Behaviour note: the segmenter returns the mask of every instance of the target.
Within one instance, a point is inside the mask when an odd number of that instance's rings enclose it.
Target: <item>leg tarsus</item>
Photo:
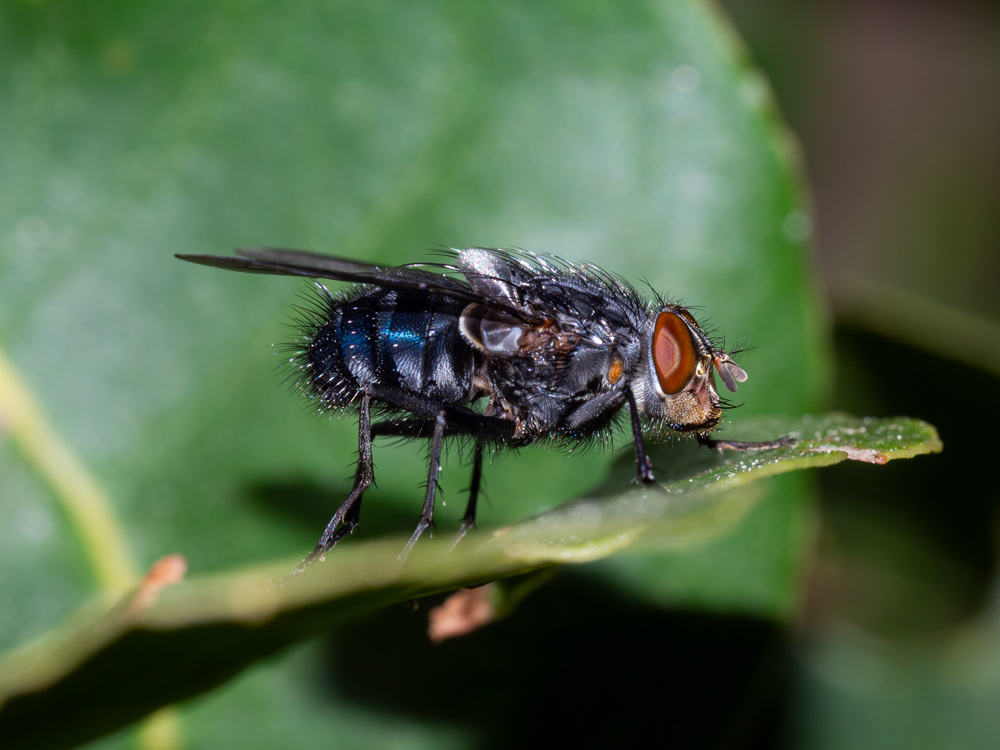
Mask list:
[[[458,531],[454,537],[449,547],[448,552],[452,552],[456,547],[471,529],[475,527],[475,523],[474,519],[462,518]]]

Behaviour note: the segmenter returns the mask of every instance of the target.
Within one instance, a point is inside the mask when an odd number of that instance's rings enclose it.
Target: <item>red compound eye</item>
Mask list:
[[[666,395],[675,395],[684,389],[693,377],[698,359],[695,345],[688,327],[680,316],[671,312],[662,312],[657,317],[654,328],[652,346],[653,361],[661,389]]]

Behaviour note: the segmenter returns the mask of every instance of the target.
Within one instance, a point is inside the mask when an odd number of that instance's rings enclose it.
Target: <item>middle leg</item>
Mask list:
[[[485,444],[491,439],[499,439],[506,436],[507,422],[494,418],[475,415],[479,420],[466,418],[465,424],[455,424],[450,420],[451,414],[445,412],[445,425],[442,438],[465,436],[475,438],[472,472],[466,509],[461,521],[460,527],[451,545],[452,550],[475,524],[475,518],[482,477],[482,466]],[[373,425],[372,436],[396,436],[416,439],[421,438],[436,440],[439,422],[436,417],[434,420],[400,420],[381,422]],[[421,515],[421,524],[408,544],[404,553],[408,554],[416,539],[429,524],[423,526],[423,520],[426,514]],[[428,473],[435,472],[435,468],[432,464]],[[432,447],[432,461],[434,452]],[[425,511],[427,506],[425,497]]]
[[[437,488],[437,482],[440,469],[440,461],[446,425],[446,412],[442,409],[436,416],[434,423],[434,429],[432,434],[426,494],[424,503],[418,524],[399,557],[400,562],[404,561],[421,535],[433,524],[434,505]]]

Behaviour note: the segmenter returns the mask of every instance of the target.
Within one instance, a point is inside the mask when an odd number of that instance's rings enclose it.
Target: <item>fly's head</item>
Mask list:
[[[715,386],[714,374],[718,374],[728,390],[735,393],[738,383],[747,380],[747,373],[732,360],[727,352],[715,348],[690,312],[680,305],[666,305],[653,319],[643,343],[646,360],[645,372],[635,385],[635,393],[641,415],[674,431],[708,434],[718,423],[722,414],[721,400]]]

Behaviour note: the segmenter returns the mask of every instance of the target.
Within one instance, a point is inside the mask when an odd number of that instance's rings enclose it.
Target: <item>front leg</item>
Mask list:
[[[655,484],[651,461],[645,447],[638,410],[634,395],[630,389],[626,391],[630,411],[637,468],[637,480],[643,484]]]

